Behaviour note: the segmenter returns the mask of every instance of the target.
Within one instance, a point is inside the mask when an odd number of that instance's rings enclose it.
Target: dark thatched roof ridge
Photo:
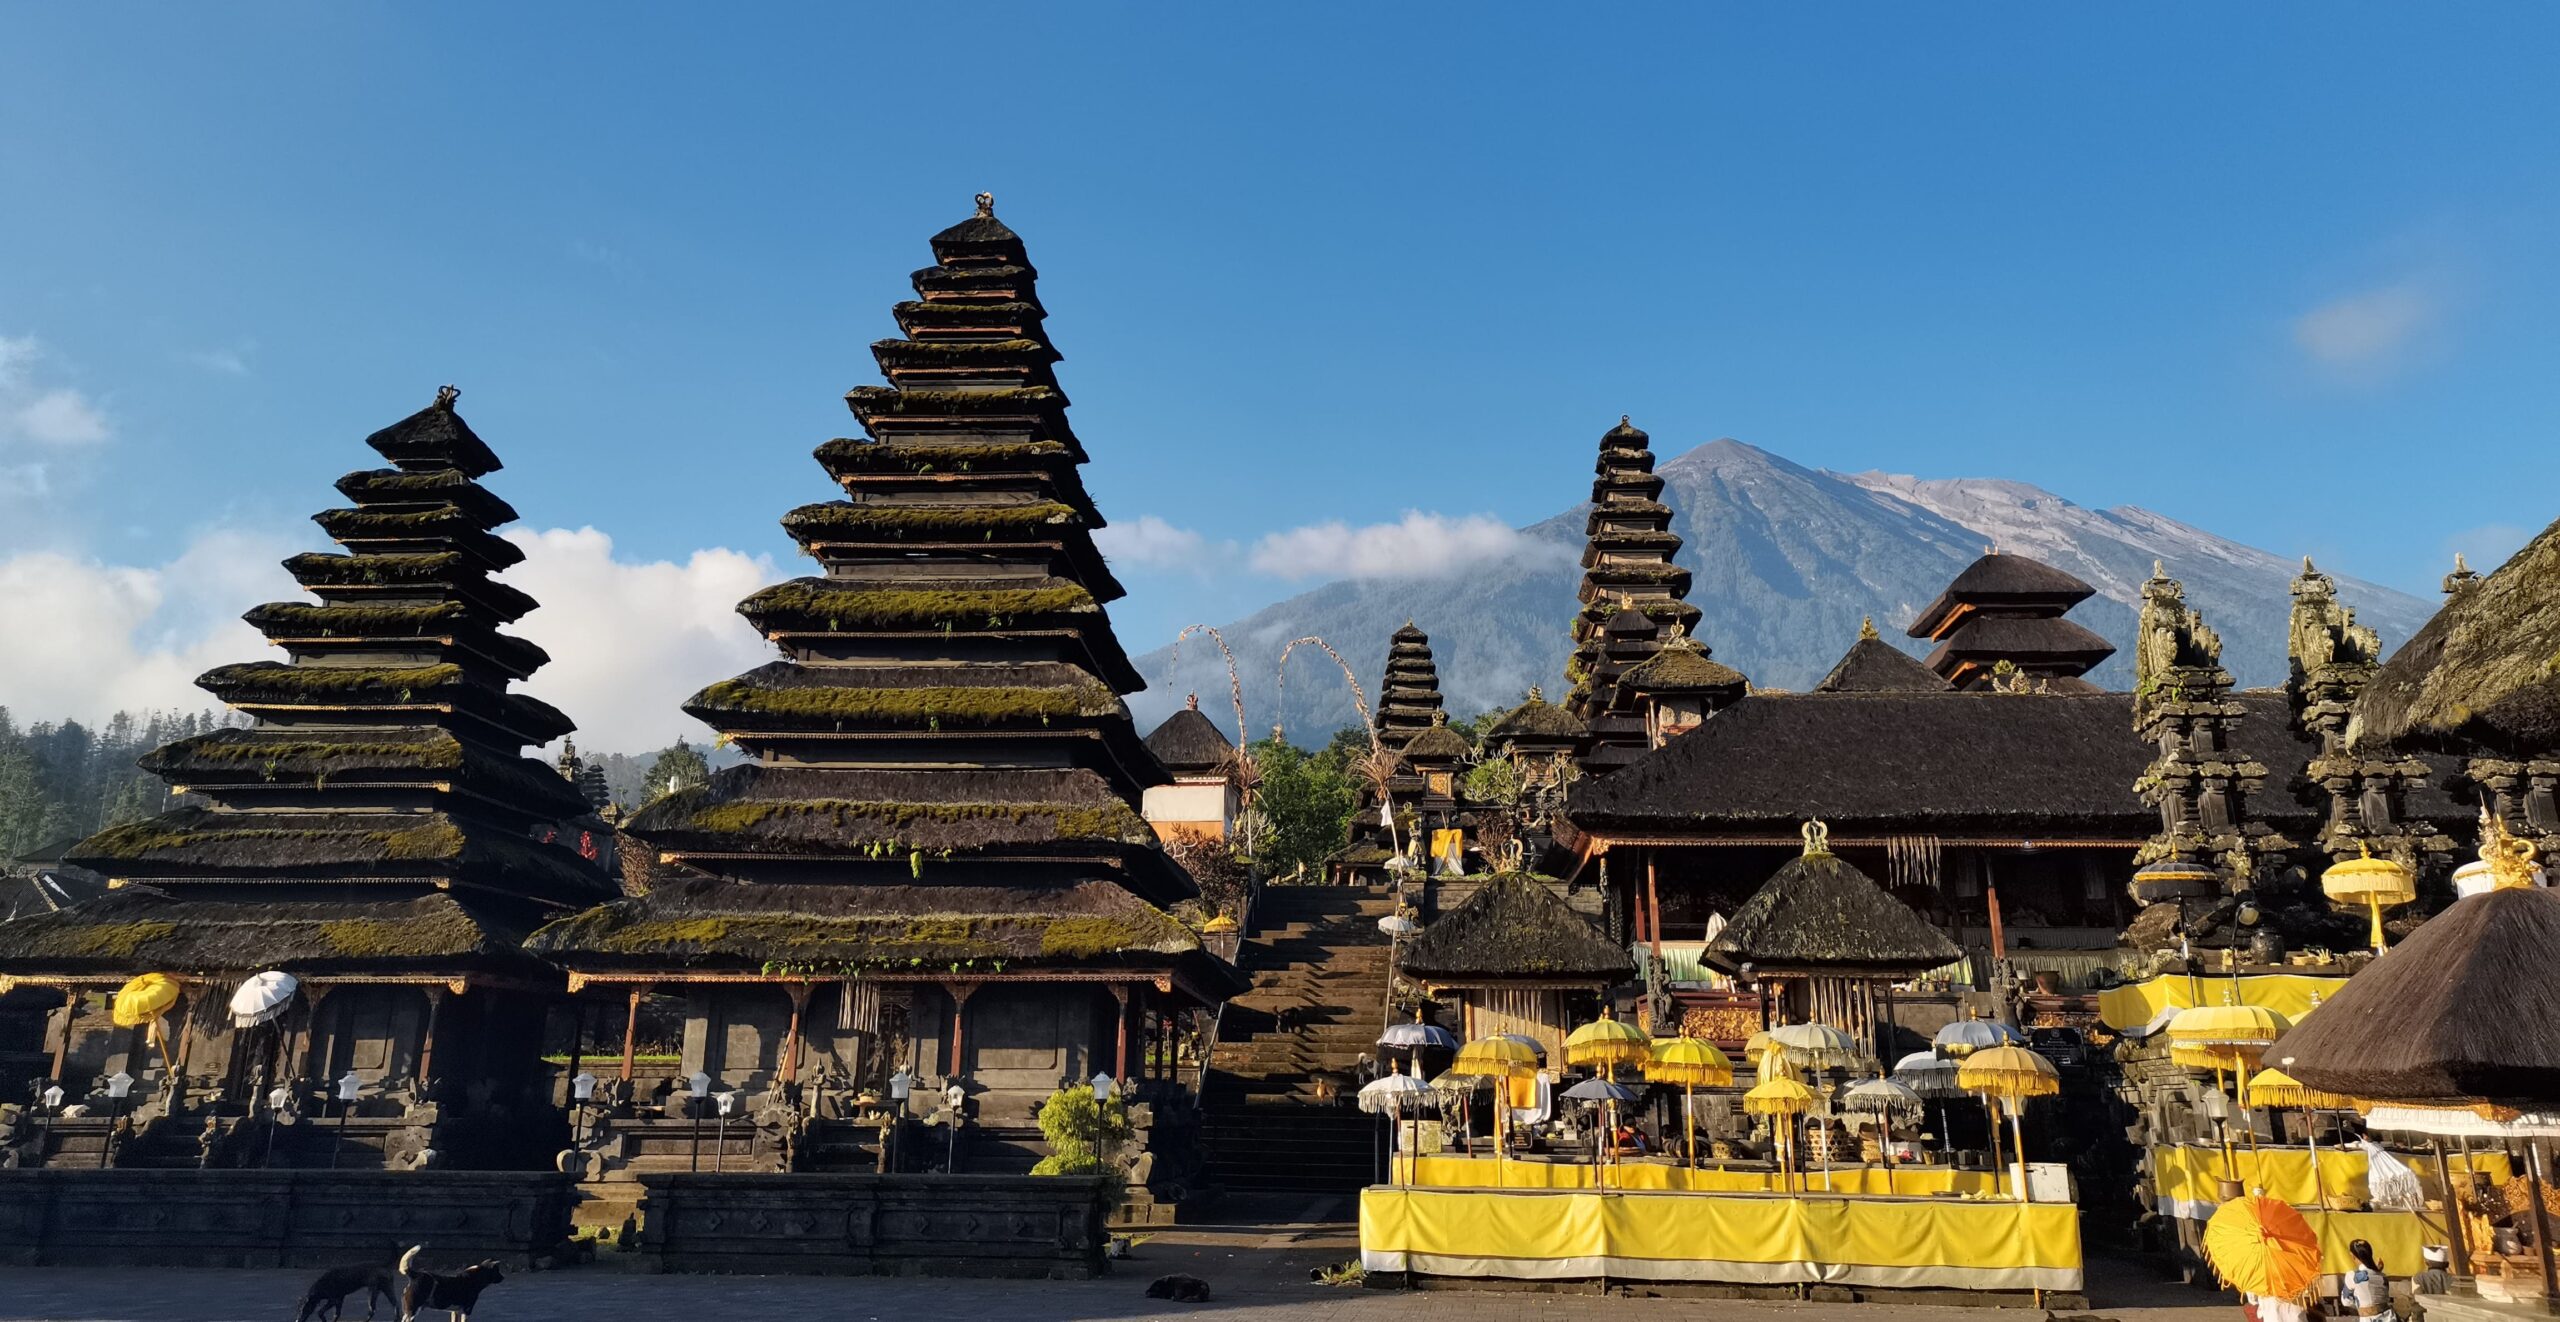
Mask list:
[[[1145,744],[1167,770],[1177,775],[1207,775],[1222,771],[1234,755],[1234,744],[1198,709],[1196,695],[1184,708],[1168,718],[1146,737]]]
[[[2560,1016],[2560,890],[2502,889],[2463,899],[2431,918],[2275,1043],[2266,1057],[2312,1088],[2386,1101],[2447,1102],[2476,1097],[2539,1110],[2560,1109]]]
[[[1948,682],[1917,659],[1877,637],[1866,636],[1854,643],[1813,691],[1819,693],[1878,692],[1936,692],[1949,690]]]
[[[1847,974],[1910,975],[1961,959],[1962,949],[1858,869],[1824,849],[1791,859],[1738,908],[1704,953],[1706,959],[1731,973],[1747,962],[1761,972],[1836,970]]]
[[[497,471],[502,465],[495,454],[453,409],[452,398],[440,392],[437,402],[370,435],[365,443],[398,468],[411,471],[451,468],[475,478]]]
[[[1464,737],[1445,725],[1445,713],[1434,713],[1444,719],[1413,736],[1400,750],[1409,761],[1448,762],[1462,761],[1473,756],[1474,750]]]
[[[1502,716],[1487,729],[1485,739],[1488,745],[1505,744],[1522,739],[1539,740],[1577,740],[1587,733],[1586,727],[1567,710],[1544,701],[1543,696],[1533,693],[1532,697]]]
[[[2560,521],[2555,521],[2495,572],[2461,589],[2434,617],[2383,663],[2363,691],[2352,718],[2350,737],[2360,749],[2387,746],[2454,748],[2474,741],[2511,755],[2550,755],[2560,748]]]
[[[1712,660],[1701,646],[1686,637],[1674,638],[1652,657],[1626,670],[1619,678],[1621,688],[1645,694],[1678,694],[1742,688],[1749,681],[1741,672]]]
[[[1605,938],[1581,915],[1573,911],[1546,880],[1526,874],[1500,874],[1486,883],[1461,907],[1435,920],[1408,946],[1400,965],[1405,973],[1439,982],[1577,979],[1612,984],[1634,976],[1633,963],[1627,952]]]
[[[1936,668],[1951,658],[1980,657],[2029,661],[2051,658],[2084,659],[2093,666],[2117,650],[2106,639],[2074,621],[2058,617],[2016,617],[1979,615],[1968,618],[1938,644],[1929,661]]]

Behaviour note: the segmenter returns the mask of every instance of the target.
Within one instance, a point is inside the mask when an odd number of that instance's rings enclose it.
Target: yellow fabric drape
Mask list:
[[[2077,1209],[2071,1205],[1949,1200],[1858,1200],[1817,1196],[1787,1198],[1632,1192],[1508,1192],[1372,1188],[1362,1194],[1361,1256],[1368,1271],[1522,1279],[1590,1278],[1778,1284],[1836,1283],[1871,1287],[2078,1291],[2083,1280]]]
[[[1504,1163],[1499,1177],[1492,1159],[1424,1156],[1417,1165],[1410,1159],[1398,1159],[1397,1181],[1421,1187],[1446,1189],[1499,1188],[1542,1190],[1572,1190],[1594,1188],[1590,1164],[1515,1160]],[[1774,1171],[1693,1169],[1651,1161],[1629,1160],[1610,1167],[1608,1188],[1647,1191],[1703,1193],[1771,1193],[1779,1191]],[[1994,1191],[1992,1172],[1902,1165],[1892,1172],[1891,1189],[1882,1166],[1834,1167],[1830,1192],[1842,1194],[1922,1196],[1943,1193],[1989,1195]],[[1805,1176],[1819,1186],[1822,1176],[1818,1168]]]
[[[2323,1002],[2333,999],[2347,983],[2344,977],[2287,974],[2247,976],[2235,980],[2228,977],[2179,975],[2160,976],[2141,983],[2103,989],[2098,994],[2101,1021],[2118,1032],[2142,1028],[2164,1011],[2233,1003],[2270,1009],[2295,1022],[2312,1011],[2315,993]]]
[[[1429,849],[1430,856],[1435,859],[1462,858],[1464,847],[1464,830],[1434,830],[1431,834]]]
[[[2223,1154],[2218,1147],[2153,1147],[2150,1152],[2155,1190],[2163,1214],[2204,1220],[2220,1200]],[[2318,1202],[2309,1153],[2301,1148],[2268,1148],[2232,1154],[2243,1189],[2264,1188],[2267,1196],[2308,1208]],[[2362,1203],[2369,1195],[2366,1184],[2368,1161],[2361,1151],[2323,1147],[2320,1153],[2320,1183],[2331,1195]],[[2488,1173],[2502,1185],[2512,1174],[2512,1165],[2503,1153],[2483,1152],[2473,1158],[2470,1168]],[[2430,1155],[2393,1154],[2416,1170],[2434,1188],[2437,1177],[2436,1163]],[[2451,1160],[2457,1174],[2466,1167],[2458,1155]]]
[[[1500,1085],[1507,1089],[1509,1104],[1513,1109],[1531,1109],[1536,1107],[1538,1080],[1536,1076],[1515,1077],[1502,1081]]]

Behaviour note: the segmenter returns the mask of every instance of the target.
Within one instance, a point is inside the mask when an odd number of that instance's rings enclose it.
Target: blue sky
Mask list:
[[[331,478],[368,460],[358,441],[450,382],[509,467],[495,482],[557,554],[537,593],[592,592],[547,626],[597,648],[549,693],[614,746],[673,732],[672,698],[728,671],[725,599],[794,567],[775,517],[829,491],[808,450],[850,428],[841,393],[877,379],[867,353],[933,233],[990,188],[1038,262],[1077,422],[1133,594],[1114,614],[1133,653],[1360,565],[1361,529],[1425,513],[1421,536],[1541,518],[1579,498],[1596,434],[1628,411],[1669,451],[1730,434],[1813,466],[2020,478],[2090,505],[2132,504],[2411,591],[2430,591],[2453,547],[2502,552],[2555,515],[2551,438],[2560,427],[2559,9],[2354,6],[1373,6],[758,7],[751,18],[669,6],[47,6],[0,5],[0,636],[0,702],[34,715],[185,698],[185,677],[256,642],[224,621],[267,593],[270,554],[309,544]]]

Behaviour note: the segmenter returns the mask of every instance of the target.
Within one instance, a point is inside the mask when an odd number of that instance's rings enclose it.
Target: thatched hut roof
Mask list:
[[[14,975],[119,976],[149,970],[188,974],[280,969],[303,974],[447,975],[479,970],[540,971],[521,949],[522,930],[443,893],[397,902],[278,901],[254,903],[186,899],[152,887],[129,886],[57,912],[33,915],[0,925],[0,958]]]
[[[2441,1102],[2481,1099],[2546,1111],[2560,1104],[2560,952],[2560,892],[2542,888],[2500,889],[2457,901],[2349,981],[2341,991],[2276,1042],[2266,1058],[2315,1089],[2382,1101]]]
[[[1749,963],[1760,973],[1809,972],[1856,976],[1906,976],[1951,963],[1964,955],[1960,947],[1854,866],[1828,851],[1812,828],[1808,828],[1808,850],[1783,866],[1734,912],[1703,957],[1730,973]]]
[[[2385,661],[2362,692],[2351,723],[2350,737],[2359,747],[2398,746],[2452,748],[2473,742],[2514,754],[2547,754],[2560,747],[2560,522],[2554,522],[2494,573],[2464,587],[2424,626]]]
[[[2077,577],[2028,556],[1988,552],[1957,575],[1941,593],[1921,610],[1907,630],[1915,638],[1935,638],[1961,607],[2051,609],[2057,614],[2095,594],[2095,588]]]
[[[1459,908],[1437,919],[1408,947],[1399,965],[1406,973],[1438,983],[1577,980],[1606,985],[1633,977],[1634,967],[1627,952],[1605,938],[1560,898],[1549,881],[1526,874],[1506,874],[1493,877]]]
[[[1162,722],[1144,741],[1167,771],[1177,775],[1206,776],[1225,770],[1234,755],[1235,745],[1199,710],[1197,695],[1191,696],[1184,708]]]
[[[1951,688],[1943,678],[1919,660],[1877,637],[1870,626],[1815,688],[1815,693],[1872,692],[1940,692]]]
[[[1741,691],[1749,682],[1741,672],[1711,659],[1704,648],[1688,637],[1682,636],[1670,640],[1655,655],[1625,671],[1618,679],[1622,689],[1653,695],[1708,693],[1724,690]]]

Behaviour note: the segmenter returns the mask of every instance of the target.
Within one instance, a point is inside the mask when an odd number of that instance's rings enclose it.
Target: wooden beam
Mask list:
[[[967,1002],[979,985],[974,982],[950,982],[943,985],[953,1001],[952,1032],[950,1062],[947,1077],[956,1080],[964,1077],[964,1053],[965,1009]]]
[[[648,989],[648,983],[635,983],[629,988],[626,1027],[620,1066],[620,1079],[627,1084],[634,1078],[637,1013],[642,1000]]]
[[[431,986],[426,988],[427,1012],[416,1073],[420,1099],[425,1102],[433,1100],[430,1092],[435,1041],[442,1002],[448,993],[446,988]]]
[[[51,1067],[51,1081],[59,1085],[63,1080],[68,1048],[71,1040],[78,1012],[79,990],[76,986],[65,987],[64,1012],[60,1036],[56,1044]]]
[[[1116,1030],[1115,1034],[1114,1079],[1125,1082],[1128,1074],[1130,991],[1126,984],[1114,983],[1109,986],[1118,1008],[1115,1017]]]
[[[792,1001],[781,1065],[781,1079],[786,1084],[796,1082],[798,1057],[800,1053],[804,1010],[811,991],[809,983],[790,984],[785,990]]]

